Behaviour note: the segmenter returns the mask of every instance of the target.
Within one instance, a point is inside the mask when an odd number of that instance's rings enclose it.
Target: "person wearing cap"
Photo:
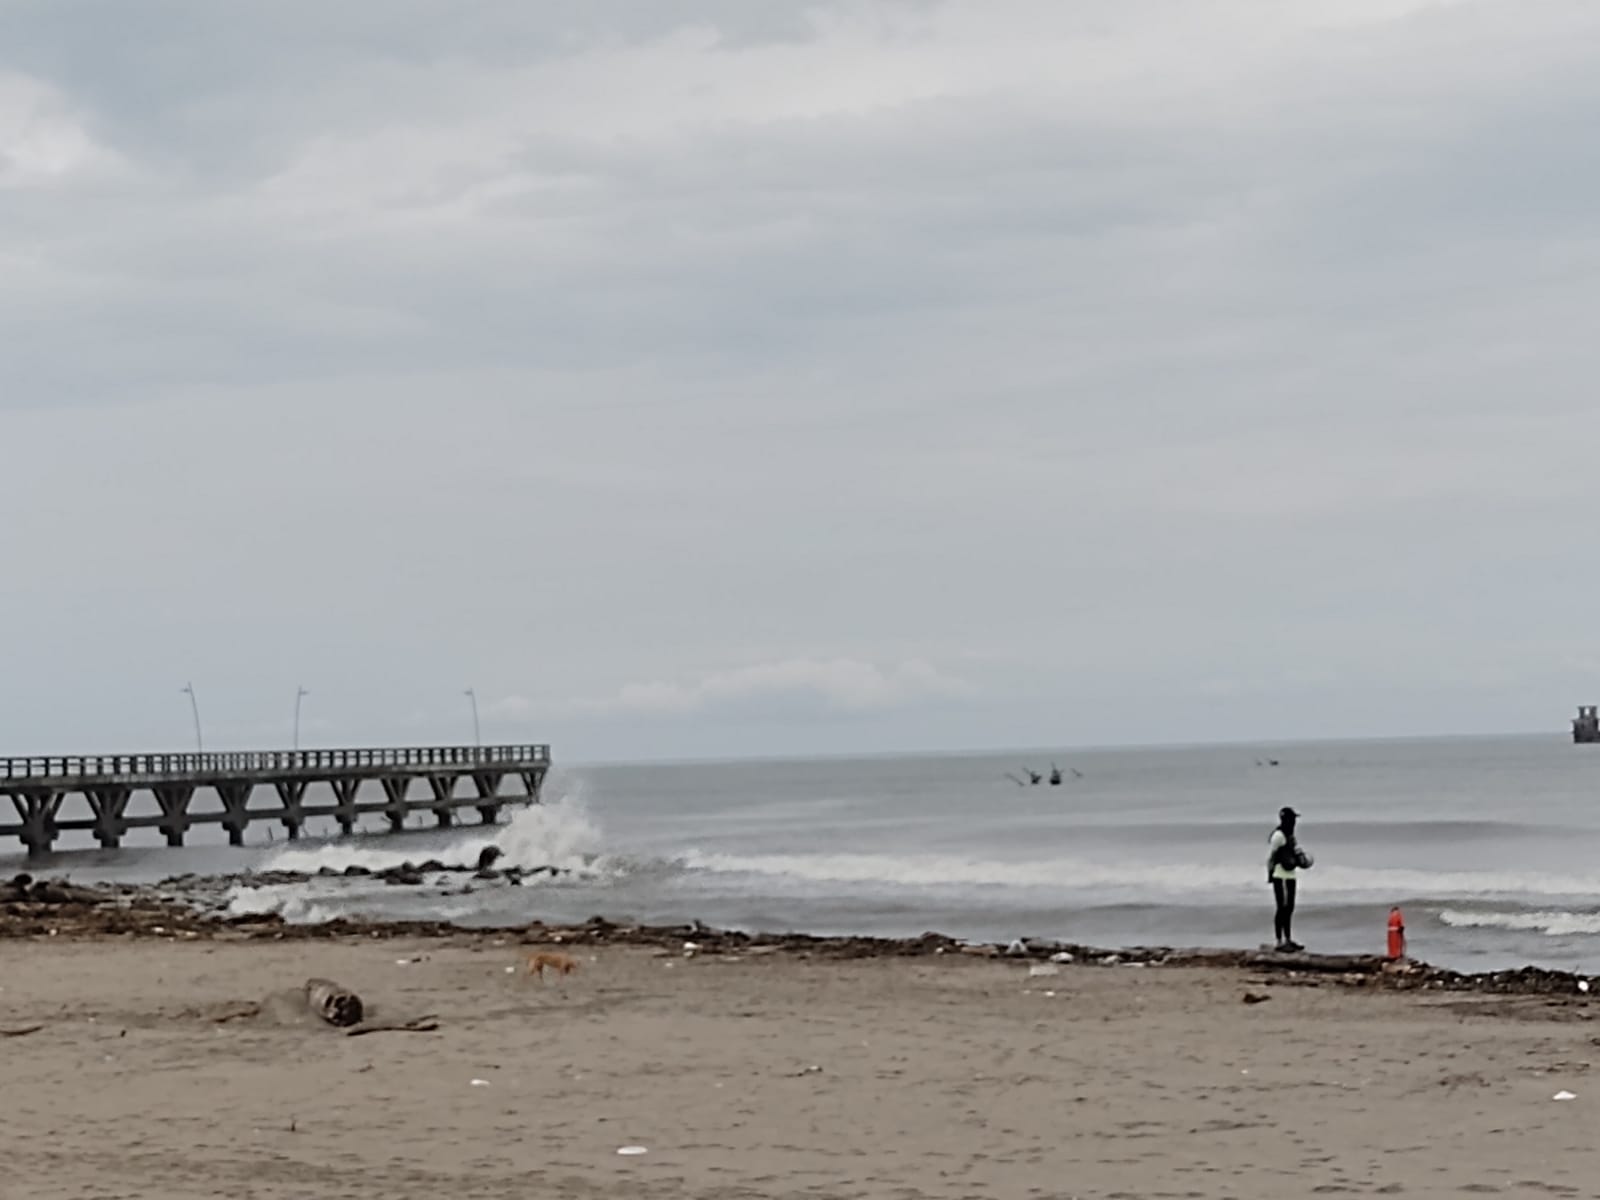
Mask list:
[[[1275,905],[1274,927],[1277,950],[1289,952],[1299,951],[1304,948],[1292,939],[1292,923],[1295,906],[1299,852],[1295,837],[1295,829],[1299,814],[1289,806],[1280,809],[1278,825],[1269,837],[1269,852],[1267,862],[1268,879],[1274,893]]]

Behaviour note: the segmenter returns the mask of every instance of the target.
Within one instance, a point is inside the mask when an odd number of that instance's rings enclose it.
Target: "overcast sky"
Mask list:
[[[341,0],[0,0],[0,753],[178,748],[193,742],[184,682],[194,680],[210,746],[284,745],[301,684],[308,744],[470,740],[473,687],[487,739],[549,739],[563,760],[1550,729],[1600,691],[1600,6],[1592,0]]]

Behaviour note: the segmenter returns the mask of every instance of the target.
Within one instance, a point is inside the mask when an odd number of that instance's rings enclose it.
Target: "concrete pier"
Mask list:
[[[360,815],[380,813],[393,831],[403,829],[408,814],[430,813],[440,827],[452,825],[462,809],[475,809],[483,823],[495,823],[504,805],[537,803],[551,757],[546,744],[0,758],[0,815],[7,799],[17,815],[17,823],[0,823],[0,837],[18,836],[31,856],[49,853],[61,831],[92,831],[102,847],[116,848],[131,828],[161,829],[169,846],[182,846],[188,829],[209,823],[225,827],[231,845],[243,845],[246,827],[258,821],[280,822],[290,840],[299,837],[308,818],[332,817],[344,833],[352,833]],[[87,800],[87,816],[63,815],[63,806],[74,796]],[[328,801],[307,800],[308,789],[320,784],[333,794]],[[382,798],[358,799],[364,785],[378,785]],[[154,811],[141,797],[154,797]]]

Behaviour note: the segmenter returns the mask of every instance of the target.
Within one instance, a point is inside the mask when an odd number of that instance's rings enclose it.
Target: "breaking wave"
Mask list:
[[[503,853],[496,866],[502,868],[514,866],[527,870],[551,866],[579,875],[605,873],[605,862],[601,850],[601,834],[578,795],[568,794],[547,802],[516,809],[508,824],[458,834],[424,850],[416,841],[398,849],[392,842],[381,843],[357,840],[287,847],[264,859],[257,870],[314,874],[325,869],[338,872],[354,865],[374,872],[428,858],[452,866],[475,866],[481,851],[493,845]]]
[[[1438,914],[1443,924],[1456,928],[1482,928],[1524,932],[1533,932],[1551,936],[1600,935],[1600,912],[1542,911],[1469,911],[1445,909]]]
[[[795,882],[874,885],[912,888],[949,886],[979,888],[1022,888],[1061,891],[1129,889],[1144,893],[1199,893],[1256,894],[1262,886],[1257,865],[1232,862],[1210,864],[1142,862],[1132,859],[1105,861],[1070,859],[1009,861],[936,854],[918,855],[843,853],[737,855],[691,851],[678,861],[688,870],[720,874],[786,877]],[[1332,866],[1306,871],[1307,883],[1318,895],[1388,900],[1419,897],[1588,896],[1600,892],[1600,876],[1563,876],[1545,872],[1441,871]]]

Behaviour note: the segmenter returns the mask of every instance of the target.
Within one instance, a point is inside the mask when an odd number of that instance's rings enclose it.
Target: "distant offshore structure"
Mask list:
[[[1600,706],[1590,705],[1588,706],[1579,706],[1578,715],[1572,721],[1573,742],[1581,744],[1592,743],[1600,743]]]

